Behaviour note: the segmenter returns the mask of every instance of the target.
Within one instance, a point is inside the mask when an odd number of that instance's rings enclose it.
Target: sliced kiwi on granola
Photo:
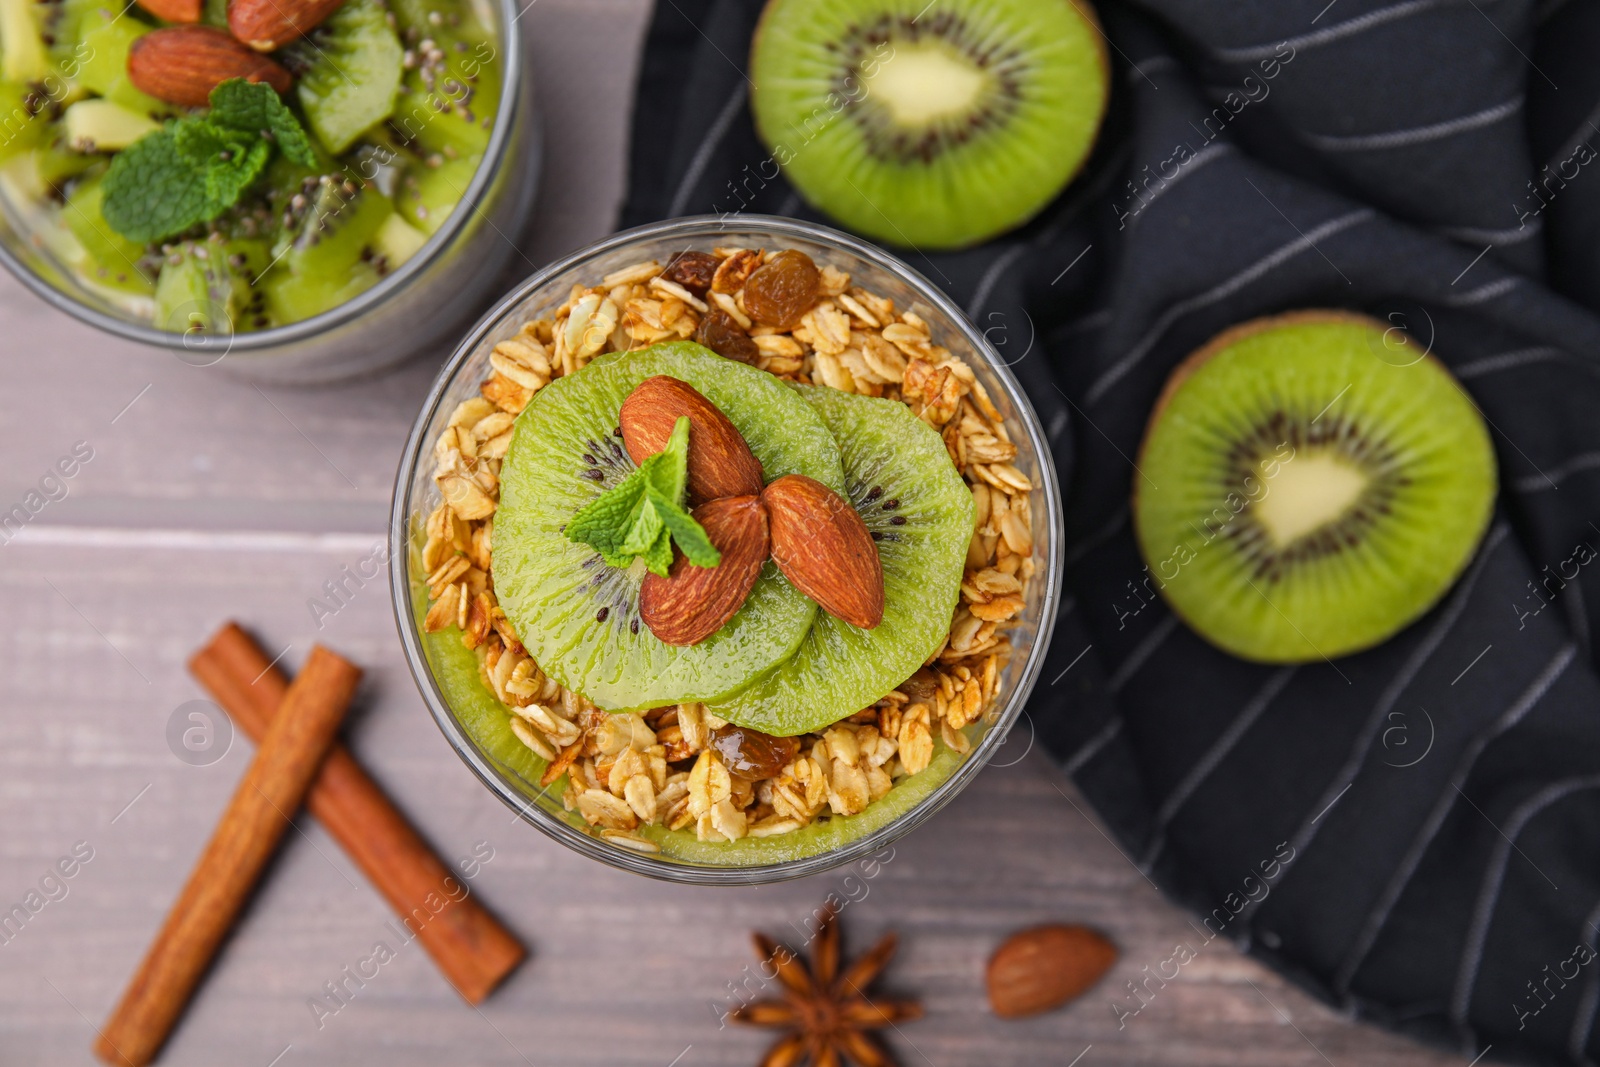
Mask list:
[[[847,498],[862,517],[877,546],[884,582],[884,612],[880,625],[867,631],[820,612],[795,656],[728,699],[709,702],[715,715],[766,733],[791,737],[820,728],[873,704],[915,672],[939,648],[949,631],[976,519],[973,496],[951,461],[942,438],[899,402],[859,396],[823,387],[803,387],[800,392],[835,436],[844,465]]]
[[[642,622],[638,609],[644,567],[612,568],[592,547],[567,540],[563,529],[574,514],[635,469],[617,433],[621,402],[645,379],[664,374],[687,382],[717,406],[742,433],[769,479],[790,473],[805,474],[840,492],[845,484],[835,439],[814,407],[770,374],[720,357],[693,342],[674,342],[636,352],[607,355],[541,389],[520,416],[501,473],[501,502],[495,517],[493,567],[496,594],[521,641],[545,673],[609,711],[639,709],[682,702],[722,700],[791,656],[805,638],[819,609],[767,563],[744,605],[720,630],[697,644],[680,648],[663,644]]]

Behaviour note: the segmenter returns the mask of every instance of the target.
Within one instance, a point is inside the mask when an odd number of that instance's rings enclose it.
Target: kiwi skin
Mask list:
[[[900,225],[877,209],[875,219],[835,219],[864,235],[884,243],[935,250],[957,250],[970,247],[1028,223],[1077,178],[1091,158],[1098,143],[1110,101],[1111,68],[1106,36],[1094,7],[1086,0],[1029,0],[1040,3],[1057,3],[1072,8],[1092,30],[1096,79],[1102,88],[1092,122],[1092,133],[1075,165],[1054,183],[1033,196],[1019,200],[1001,224],[973,226],[965,220],[947,219],[942,233],[927,232],[909,236]],[[752,72],[774,13],[787,0],[766,0],[753,34],[747,67]],[[751,108],[760,141],[770,149],[782,142],[776,131],[766,129],[759,108]],[[796,183],[796,190],[817,209],[832,215]],[[833,96],[818,101],[818,109],[829,109]],[[917,17],[929,13],[924,7]],[[886,3],[885,12],[894,6]],[[937,7],[940,0],[927,7]]]
[[[1261,333],[1292,326],[1333,324],[1361,326],[1382,335],[1391,326],[1365,314],[1339,309],[1303,309],[1253,319],[1227,328],[1185,358],[1170,373],[1152,409],[1136,457],[1130,503],[1132,519],[1137,532],[1140,523],[1142,479],[1138,472],[1148,465],[1147,454],[1154,432],[1180,388],[1211,359],[1244,339]],[[1230,654],[1255,662],[1278,663],[1307,661],[1318,657],[1282,657],[1257,655],[1244,648],[1221,644],[1187,615],[1174,597],[1162,596],[1171,611],[1193,631]],[[1381,644],[1437,604],[1438,597],[1365,643],[1342,647],[1332,653],[1335,657],[1356,653]],[[1472,538],[1474,545],[1480,543],[1490,520],[1497,491],[1497,472],[1491,453],[1489,497],[1490,505],[1483,510]],[[1449,381],[1454,382],[1475,411],[1478,404],[1460,386],[1443,362],[1429,352],[1416,362],[1428,362]],[[1450,590],[1475,555],[1476,549],[1465,554],[1441,588],[1440,597]],[[1135,533],[1143,554],[1141,534]]]

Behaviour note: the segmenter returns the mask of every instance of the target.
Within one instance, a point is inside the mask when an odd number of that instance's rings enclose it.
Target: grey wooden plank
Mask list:
[[[1081,1064],[1370,1064],[1409,1067],[1457,1062],[1336,1017],[1222,943],[1210,946],[1122,1030],[1109,1005],[1192,930],[1079,810],[1083,803],[1037,753],[983,773],[965,795],[901,845],[874,878],[846,882],[848,871],[755,890],[702,890],[651,883],[582,860],[513,819],[461,766],[431,723],[400,660],[384,587],[373,583],[319,630],[305,602],[382,531],[396,455],[437,358],[374,381],[317,392],[262,390],[105,337],[52,312],[7,277],[0,285],[0,511],[78,441],[91,441],[96,456],[18,541],[0,545],[0,600],[12,613],[0,641],[7,690],[0,717],[0,909],[19,901],[78,840],[95,855],[0,951],[0,1064],[87,1064],[89,1043],[172,900],[251,754],[240,739],[214,764],[190,767],[171,754],[164,731],[175,708],[201,695],[182,669],[185,658],[225,617],[241,616],[293,665],[320,639],[366,665],[370,675],[347,732],[354,749],[448,859],[466,858],[483,841],[495,854],[471,885],[530,944],[535,957],[478,1013],[460,1003],[415,945],[404,949],[323,1025],[306,1003],[384,939],[398,947],[384,906],[316,825],[302,817],[162,1060],[170,1064],[483,1064],[735,1064],[755,1062],[768,1036],[718,1025],[717,1014],[753,970],[748,930],[794,935],[829,891],[860,898],[846,908],[847,938],[858,948],[892,927],[903,940],[886,986],[923,997],[930,1015],[892,1038],[905,1064],[1063,1064],[1092,1044]],[[621,194],[630,74],[648,0],[529,0],[524,20],[547,123],[547,164],[537,218],[522,246],[536,264],[607,232]],[[1076,1005],[1036,1020],[1005,1024],[989,1016],[981,998],[983,960],[1009,930],[1045,920],[1083,921],[1107,929],[1124,951],[1114,974]]]
[[[844,910],[849,940],[858,948],[894,927],[905,945],[887,986],[924,997],[930,1015],[895,1038],[904,1062],[1017,1064],[1064,1061],[1091,1043],[1094,1063],[1195,1064],[1444,1063],[1448,1061],[1332,1015],[1220,942],[1209,946],[1121,1030],[1110,1003],[1132,1003],[1123,988],[1194,932],[1158,895],[1056,786],[1055,773],[1038,754],[984,772],[965,795],[900,846],[874,877],[843,871],[771,888],[716,890],[660,885],[590,864],[514,820],[461,766],[432,725],[400,662],[384,590],[372,585],[318,631],[304,602],[346,558],[341,553],[10,545],[0,549],[0,598],[22,616],[0,639],[12,686],[0,724],[0,903],[12,903],[79,839],[92,844],[96,856],[0,953],[0,1043],[7,1063],[78,1063],[192,863],[250,754],[242,740],[211,766],[185,766],[170,753],[163,729],[174,708],[200,694],[183,673],[183,659],[221,619],[243,608],[271,648],[293,665],[319,639],[367,665],[371,674],[348,732],[354,749],[449,859],[468,858],[480,841],[495,851],[472,887],[530,943],[535,956],[479,1014],[459,1003],[415,946],[400,949],[384,907],[316,825],[302,819],[170,1047],[164,1063],[266,1063],[292,1044],[292,1063],[432,1062],[666,1064],[691,1044],[681,1064],[753,1063],[763,1038],[716,1022],[753,969],[748,930],[794,938],[829,890],[855,900]],[[985,957],[1009,930],[1048,919],[1087,922],[1111,932],[1124,957],[1103,985],[1070,1009],[1018,1024],[991,1019],[982,1002]],[[384,939],[399,953],[339,1011],[320,1020],[306,1002]]]

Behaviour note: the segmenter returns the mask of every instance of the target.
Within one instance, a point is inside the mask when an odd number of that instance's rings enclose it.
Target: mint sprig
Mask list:
[[[174,236],[197,224],[212,221],[237,202],[262,173],[275,149],[301,166],[314,166],[318,159],[300,122],[269,85],[232,78],[211,91],[209,112],[179,119],[137,141],[115,156],[104,180],[101,210],[106,222],[121,235],[144,244]]]
[[[681,551],[692,565],[705,568],[720,565],[720,553],[683,505],[687,476],[689,418],[679,417],[663,451],[648,458],[617,485],[581,509],[566,526],[567,540],[595,547],[609,566],[627,567],[636,559],[643,559],[647,570],[666,578],[673,560],[673,544]]]

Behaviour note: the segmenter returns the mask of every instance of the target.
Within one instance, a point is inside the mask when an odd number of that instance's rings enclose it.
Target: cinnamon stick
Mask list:
[[[130,1067],[146,1067],[165,1041],[292,819],[330,746],[360,678],[360,670],[337,655],[317,645],[295,684],[288,688],[280,709],[176,903],[95,1045],[95,1053],[108,1063]]]
[[[342,744],[334,744],[307,796],[306,805],[415,934],[455,990],[470,1003],[478,1004],[525,958],[526,950],[464,887]],[[289,681],[237,624],[229,622],[190,660],[189,668],[244,733],[258,740],[274,720]]]

